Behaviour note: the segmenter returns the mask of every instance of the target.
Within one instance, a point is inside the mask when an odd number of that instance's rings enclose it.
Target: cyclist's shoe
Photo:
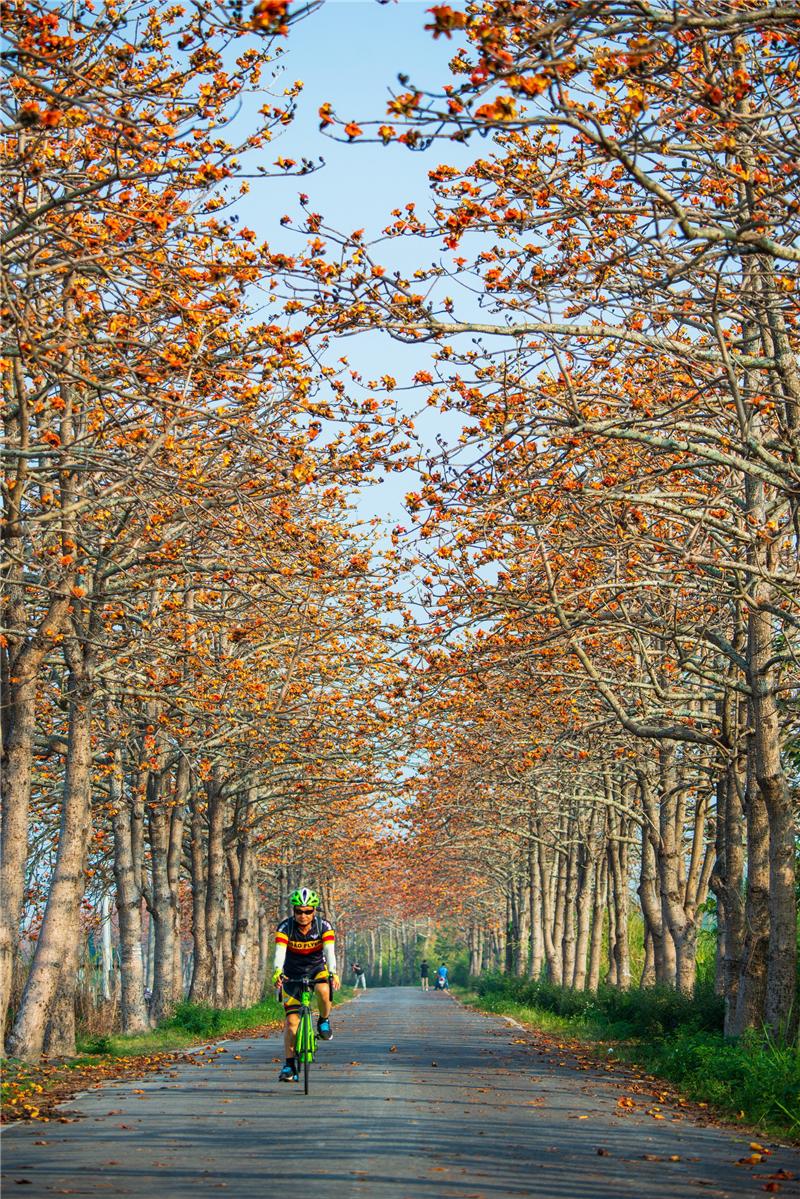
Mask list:
[[[287,1062],[282,1068],[279,1074],[278,1079],[285,1082],[298,1080],[298,1073],[297,1071],[296,1062]]]
[[[320,1038],[326,1041],[332,1039],[333,1035],[329,1020],[320,1018],[317,1025],[317,1031]]]

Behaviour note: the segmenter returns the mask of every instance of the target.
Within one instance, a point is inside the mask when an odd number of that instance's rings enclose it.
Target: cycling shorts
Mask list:
[[[284,1008],[287,1012],[290,1008],[300,1006],[303,988],[302,980],[296,980],[289,978],[283,978],[282,987]],[[330,975],[326,966],[313,977],[313,983],[314,987],[321,983],[329,983]]]

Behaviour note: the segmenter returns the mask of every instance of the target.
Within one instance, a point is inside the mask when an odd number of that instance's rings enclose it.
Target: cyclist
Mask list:
[[[448,968],[445,962],[442,962],[437,971],[437,989],[445,990],[449,990],[449,973]]]
[[[275,948],[272,985],[282,987],[285,1015],[284,1038],[286,1061],[279,1074],[280,1081],[297,1081],[298,1071],[294,1050],[297,1031],[303,977],[311,979],[316,994],[319,1011],[317,1030],[321,1039],[330,1040],[333,1036],[330,1024],[331,994],[340,984],[336,970],[334,929],[317,912],[321,900],[317,893],[303,885],[293,892],[290,899],[294,914],[279,924],[275,936]]]

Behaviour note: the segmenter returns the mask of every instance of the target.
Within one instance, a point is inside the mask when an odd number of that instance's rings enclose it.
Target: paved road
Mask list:
[[[335,1013],[335,1040],[323,1046],[308,1098],[299,1086],[276,1082],[283,1051],[278,1039],[228,1042],[211,1067],[181,1064],[164,1075],[104,1086],[67,1105],[83,1117],[75,1122],[12,1126],[3,1137],[4,1196],[133,1196],[137,1199],[195,1199],[224,1190],[239,1199],[314,1195],[321,1199],[504,1199],[511,1196],[563,1199],[681,1199],[687,1196],[757,1196],[768,1187],[767,1175],[782,1169],[800,1178],[800,1152],[775,1147],[766,1165],[736,1166],[750,1152],[747,1137],[675,1119],[668,1108],[664,1120],[646,1114],[654,1102],[625,1089],[624,1080],[563,1065],[537,1050],[529,1036],[500,1019],[466,1011],[447,995],[402,988],[370,991]],[[800,1181],[778,1182],[782,1195],[800,1195]],[[637,1107],[619,1106],[630,1095]]]

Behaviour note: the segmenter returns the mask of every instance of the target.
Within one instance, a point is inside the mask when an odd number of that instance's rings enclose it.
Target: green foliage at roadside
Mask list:
[[[642,1065],[649,1071],[678,1085],[690,1098],[707,1102],[724,1112],[772,1129],[785,1131],[800,1137],[800,1050],[797,1046],[779,1047],[765,1035],[750,1035],[734,1042],[725,1039],[719,1034],[679,1033],[656,1042],[622,1046],[620,1057]]]
[[[282,1007],[270,994],[259,1004],[251,1008],[231,1009],[220,1009],[208,1005],[185,1002],[178,1005],[171,1019],[163,1023],[162,1027],[180,1029],[191,1033],[197,1037],[223,1037],[227,1032],[238,1031],[254,1026],[274,1022],[282,1019]]]
[[[463,985],[468,982],[469,974],[469,953],[467,948],[463,943],[463,937],[460,930],[446,929],[438,929],[432,949],[428,956],[431,978],[435,978],[436,970],[443,961],[448,967],[450,984]],[[423,955],[419,954],[420,962]]]
[[[607,986],[594,993],[559,987],[546,982],[499,975],[486,975],[475,984],[476,993],[483,999],[505,999],[524,1006],[549,1012],[570,1020],[578,1018],[602,1029],[607,1037],[623,1039],[631,1037],[661,1037],[679,1030],[686,1032],[702,1031],[722,1033],[724,1014],[723,1002],[708,984],[698,987],[693,997],[685,996],[669,988],[633,989],[622,991]]]
[[[203,1004],[180,1003],[170,1018],[149,1032],[135,1035],[111,1034],[79,1038],[77,1048],[83,1062],[87,1055],[119,1057],[162,1052],[189,1047],[203,1040],[220,1039],[231,1033],[244,1031],[283,1022],[283,1007],[270,993],[259,1004],[246,1008],[220,1009]],[[343,987],[334,995],[334,1004],[342,1002],[354,994],[351,987]]]
[[[546,1032],[555,1032],[595,1043],[598,1053],[605,1057],[611,1049],[617,1059],[643,1067],[647,1071],[676,1085],[688,1098],[712,1105],[721,1113],[774,1132],[800,1136],[800,1045],[778,1047],[768,1036],[751,1033],[735,1042],[723,1038],[721,1003],[707,984],[700,985],[692,998],[664,988],[619,992],[607,987],[592,995],[525,979],[493,975],[477,979],[465,1000],[482,1010],[511,1015]]]

